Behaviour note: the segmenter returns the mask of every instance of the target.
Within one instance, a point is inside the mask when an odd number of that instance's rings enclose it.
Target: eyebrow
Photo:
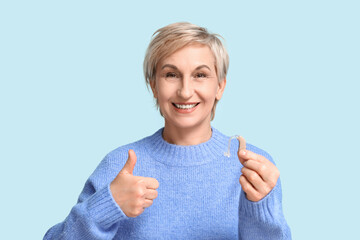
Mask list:
[[[175,65],[169,64],[164,64],[166,65],[162,66],[161,70],[167,67],[172,68],[176,70],[178,70],[178,69]],[[211,71],[210,67],[206,66],[208,65],[202,64],[204,65],[201,65],[195,68],[197,69],[194,70],[198,70],[205,67],[206,68],[210,70]]]

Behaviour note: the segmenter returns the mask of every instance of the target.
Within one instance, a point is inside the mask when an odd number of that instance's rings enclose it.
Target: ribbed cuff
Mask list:
[[[113,198],[110,188],[110,184],[98,191],[88,200],[88,205],[87,205],[90,217],[97,223],[105,229],[110,228],[114,224],[119,221],[123,219],[127,219],[128,218],[123,212]]]
[[[245,192],[241,189],[239,208],[239,216],[244,216],[252,218],[257,221],[263,222],[267,222],[272,221],[278,218],[282,214],[281,197],[281,188],[279,180],[276,185],[269,194],[259,201],[258,202],[254,202],[247,199]]]

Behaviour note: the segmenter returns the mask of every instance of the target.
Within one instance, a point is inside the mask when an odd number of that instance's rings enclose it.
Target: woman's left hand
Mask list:
[[[239,138],[240,144],[238,155],[239,159],[243,167],[241,171],[242,173],[239,180],[243,190],[246,194],[247,199],[255,202],[259,201],[265,197],[275,186],[280,175],[279,171],[275,165],[265,157],[248,150],[246,150],[246,144],[244,139],[241,137]]]

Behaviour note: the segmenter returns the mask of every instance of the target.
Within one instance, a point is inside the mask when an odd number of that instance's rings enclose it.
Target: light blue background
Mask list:
[[[116,1],[1,1],[0,6],[0,77],[1,131],[0,136],[1,182],[1,239],[42,239],[47,229],[61,221],[68,215],[88,177],[107,153],[117,147],[150,135],[163,125],[163,121],[156,109],[151,95],[146,88],[142,73],[142,63],[146,48],[154,31],[170,23],[181,21],[188,21],[203,26],[225,38],[230,57],[230,66],[225,93],[218,106],[213,126],[229,135],[240,134],[249,142],[268,151],[274,158],[280,170],[283,187],[283,209],[294,239],[353,239],[358,236],[359,220],[359,148],[359,106],[360,54],[359,43],[360,7],[358,1],[193,1],[136,1],[132,3]]]

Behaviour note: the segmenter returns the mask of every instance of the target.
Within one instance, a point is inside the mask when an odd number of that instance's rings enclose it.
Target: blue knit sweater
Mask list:
[[[247,200],[239,182],[242,167],[237,157],[238,141],[234,139],[231,145],[231,158],[225,157],[229,137],[212,128],[212,138],[206,142],[198,145],[188,146],[171,145],[162,139],[162,128],[152,135],[136,142],[118,148],[107,154],[87,181],[79,197],[78,202],[65,220],[49,229],[44,238],[45,239],[192,239],[291,239],[290,230],[283,215],[282,208],[280,179],[272,191],[258,203]],[[137,162],[133,174],[139,176],[156,178],[159,182],[158,195],[151,206],[136,218],[127,217],[113,199],[109,185],[123,167],[128,157],[128,149],[133,149],[137,156]],[[273,161],[269,154],[251,144],[247,144],[247,149],[264,156],[271,161]]]

